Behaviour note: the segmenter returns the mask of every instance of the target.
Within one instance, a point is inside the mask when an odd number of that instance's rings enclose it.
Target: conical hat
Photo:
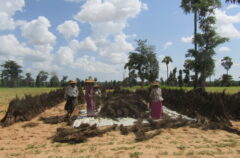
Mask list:
[[[78,83],[74,80],[70,80],[69,83],[71,84],[75,84]]]
[[[95,81],[91,78],[90,78],[86,80],[86,83],[94,83]]]
[[[159,86],[159,82],[155,81],[150,84],[153,86]]]

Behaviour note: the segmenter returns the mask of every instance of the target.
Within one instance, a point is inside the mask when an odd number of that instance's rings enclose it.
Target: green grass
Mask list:
[[[240,86],[235,86],[233,87],[206,87],[206,91],[209,92],[216,92],[220,93],[224,91],[229,94],[232,94],[240,92]],[[192,87],[181,87],[183,88],[178,87],[174,87],[162,85],[159,87],[169,89],[181,89],[185,90],[189,91],[187,90],[191,90],[194,88]],[[127,89],[132,91],[136,91],[134,90],[141,88],[141,86],[135,86],[131,87],[127,87],[123,89]],[[145,86],[142,88],[149,88],[149,86]]]
[[[24,97],[25,94],[29,94],[34,95],[40,94],[46,92],[48,92],[52,90],[59,89],[57,88],[0,88],[0,106],[7,105],[8,105],[9,102],[17,96],[20,98]]]

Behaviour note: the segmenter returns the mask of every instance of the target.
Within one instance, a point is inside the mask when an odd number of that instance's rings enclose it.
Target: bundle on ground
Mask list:
[[[81,126],[77,128],[58,128],[57,131],[56,136],[53,137],[53,141],[55,142],[68,143],[79,143],[84,142],[88,139],[87,138],[98,136],[102,136],[105,133],[109,132],[116,129],[116,125],[114,125],[110,127],[106,127],[105,129],[101,129],[97,128],[96,124],[91,126],[92,125],[86,124],[81,124]]]
[[[59,90],[55,90],[48,93],[44,93],[39,95],[34,96],[30,95],[25,95],[24,99],[20,99],[17,97],[10,102],[9,105],[7,112],[3,119],[1,121],[3,126],[7,126],[11,125],[16,122],[23,121],[28,121],[30,120],[45,110],[51,108],[60,103],[64,100],[63,95],[64,97],[64,89],[57,89]]]
[[[193,118],[197,118],[199,116],[204,117],[209,119],[209,121],[227,123],[225,124],[230,124],[229,119],[240,119],[240,93],[229,95],[231,94],[221,93],[210,93],[203,91],[200,89],[193,90],[189,91],[181,90],[166,89],[162,89],[162,92],[164,100],[163,102],[165,106],[172,110],[177,111],[178,113],[186,115]],[[137,95],[142,97],[143,98],[147,101],[149,90],[147,89],[137,89],[136,92]]]
[[[109,92],[106,97],[103,98],[103,105],[100,112],[100,115],[106,117],[112,118],[121,117],[125,117],[140,118],[146,116],[147,106],[144,102],[142,98],[134,93],[127,90],[117,90],[119,91]]]

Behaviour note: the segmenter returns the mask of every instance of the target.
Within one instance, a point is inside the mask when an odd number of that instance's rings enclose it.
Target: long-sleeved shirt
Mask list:
[[[150,93],[150,101],[152,102],[163,101],[162,94],[162,92],[160,88],[153,88]]]
[[[78,92],[78,87],[77,86],[73,87],[71,86],[70,86],[66,87],[66,88],[64,97],[67,98],[67,96],[72,97],[78,97],[79,91]]]

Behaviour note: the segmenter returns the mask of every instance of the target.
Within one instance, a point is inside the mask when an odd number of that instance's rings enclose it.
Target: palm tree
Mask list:
[[[162,59],[162,63],[165,63],[167,67],[167,80],[168,78],[168,64],[171,62],[173,62],[171,57],[169,56],[165,56],[163,60]]]
[[[197,25],[197,17],[198,17],[197,13],[199,8],[198,9],[199,5],[198,5],[200,2],[200,0],[182,0],[180,8],[181,7],[183,9],[186,14],[193,13],[194,13],[194,42],[193,40],[194,44],[194,51],[197,52],[197,43],[195,39],[196,39],[197,34],[197,30],[198,26]],[[195,89],[197,87],[198,79],[198,73],[199,72],[195,71],[195,80],[194,85]]]
[[[226,70],[228,76],[228,72],[231,67],[233,64],[232,59],[229,57],[228,56],[224,57],[221,61],[221,64]]]

